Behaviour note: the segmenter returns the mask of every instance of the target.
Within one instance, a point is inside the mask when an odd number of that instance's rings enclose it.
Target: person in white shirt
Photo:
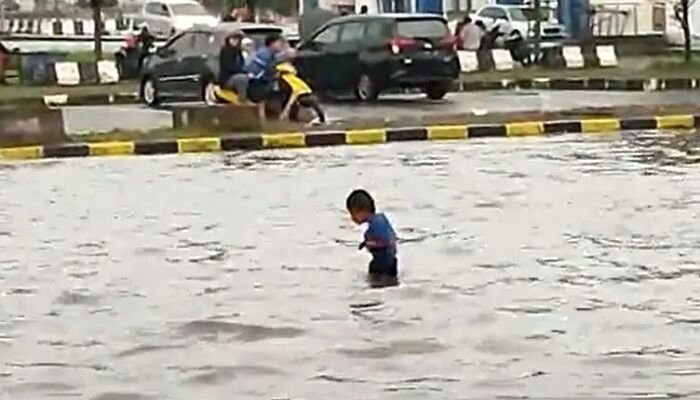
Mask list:
[[[460,40],[463,50],[472,51],[476,51],[479,49],[482,38],[484,34],[483,30],[478,27],[471,19],[472,18],[467,17],[464,24],[459,32]]]

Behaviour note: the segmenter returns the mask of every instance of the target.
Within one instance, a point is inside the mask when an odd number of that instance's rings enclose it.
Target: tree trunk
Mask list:
[[[540,0],[534,0],[535,17],[534,32],[535,36],[534,37],[535,42],[534,51],[534,63],[538,64],[540,60],[541,46],[541,20],[542,16],[541,13],[541,4]],[[524,39],[527,40],[527,35],[530,33],[526,31]]]
[[[91,6],[94,25],[94,51],[95,61],[102,61],[102,27],[101,4],[101,0],[91,0],[90,3]]]
[[[692,57],[691,48],[691,35],[689,23],[689,16],[690,0],[681,0],[681,14],[680,12],[681,25],[683,29],[684,41],[684,58],[686,62],[690,62]]]

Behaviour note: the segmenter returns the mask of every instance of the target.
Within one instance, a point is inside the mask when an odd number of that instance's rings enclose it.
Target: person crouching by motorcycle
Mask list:
[[[281,35],[275,33],[268,35],[265,39],[264,46],[257,50],[252,58],[245,68],[249,78],[248,87],[248,95],[250,100],[257,104],[259,117],[264,121],[266,118],[266,103],[274,95],[277,77],[276,66],[278,54],[284,50],[286,44]]]
[[[219,85],[235,92],[243,102],[247,99],[248,78],[245,72],[245,61],[241,45],[244,35],[240,32],[236,32],[226,37],[219,54]]]

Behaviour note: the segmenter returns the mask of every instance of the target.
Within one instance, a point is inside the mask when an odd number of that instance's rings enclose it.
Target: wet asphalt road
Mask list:
[[[54,398],[102,400],[281,399],[389,399],[544,398],[697,398],[700,375],[700,266],[700,189],[698,164],[681,164],[660,158],[666,135],[631,133],[622,140],[576,134],[558,137],[433,143],[415,143],[205,155],[48,161],[0,165],[0,398],[13,400]],[[356,250],[361,230],[350,223],[342,207],[347,193],[358,185],[368,188],[394,223],[400,237],[401,287],[370,291],[362,281],[369,255]]]
[[[363,119],[398,121],[407,117],[414,118],[433,115],[518,111],[553,111],[587,107],[600,107],[642,105],[654,105],[700,103],[700,91],[656,92],[649,93],[631,92],[544,91],[452,93],[444,101],[430,102],[420,95],[394,95],[382,97],[376,104],[364,104],[352,101],[329,102],[324,105],[329,118],[334,121],[355,121]],[[66,132],[73,134],[94,131],[110,131],[116,129],[153,129],[170,127],[172,123],[169,111],[151,110],[141,106],[94,106],[92,107],[69,107],[64,109]]]

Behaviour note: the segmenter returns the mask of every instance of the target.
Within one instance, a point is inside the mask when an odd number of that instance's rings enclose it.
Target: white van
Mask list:
[[[192,0],[147,0],[144,4],[139,18],[140,22],[148,27],[151,33],[157,36],[169,36],[177,32],[183,31],[198,26],[204,26],[215,27],[219,22],[215,16],[210,15],[204,7],[196,1]]]

